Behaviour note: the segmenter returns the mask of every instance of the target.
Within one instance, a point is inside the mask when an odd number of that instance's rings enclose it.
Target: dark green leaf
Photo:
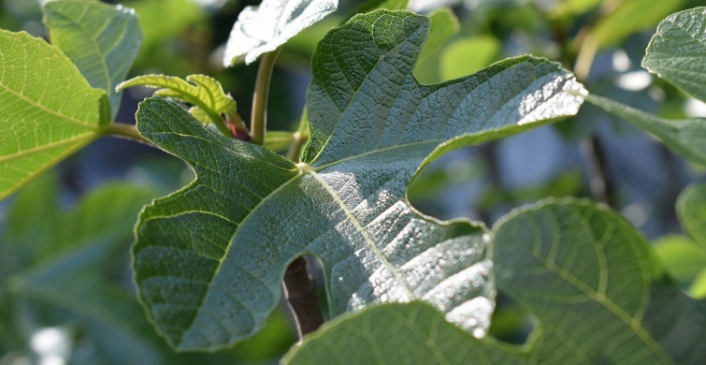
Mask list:
[[[288,364],[412,364],[423,363],[464,364],[699,364],[706,355],[706,303],[689,299],[661,274],[658,264],[652,259],[647,242],[626,220],[609,210],[589,203],[570,200],[552,200],[508,214],[495,228],[493,256],[498,287],[535,315],[537,327],[525,346],[509,346],[491,338],[475,339],[446,322],[439,311],[419,303],[382,305],[331,322],[307,338],[284,358]]]
[[[486,332],[494,294],[486,254],[487,236],[483,228],[466,221],[441,222],[414,211],[405,200],[406,186],[422,165],[451,149],[516,133],[577,112],[583,87],[567,72],[554,63],[528,57],[511,59],[468,78],[440,85],[422,86],[410,75],[429,26],[427,19],[408,12],[379,11],[353,18],[349,23],[330,32],[322,41],[314,57],[314,79],[308,94],[308,116],[311,141],[297,164],[260,147],[217,135],[201,126],[178,105],[163,99],[147,99],[138,109],[138,128],[144,137],[190,164],[199,178],[185,189],[154,202],[144,210],[137,228],[138,237],[134,250],[136,277],[141,296],[160,331],[178,349],[216,349],[231,344],[255,333],[279,300],[281,280],[288,263],[305,252],[319,256],[323,262],[331,316],[379,302],[425,300],[442,310],[448,319],[477,334]]]
[[[61,49],[78,68],[91,86],[102,89],[108,94],[112,107],[112,117],[117,114],[120,103],[121,93],[115,90],[115,86],[124,80],[138,52],[142,39],[142,35],[138,21],[132,9],[117,7],[98,2],[84,1],[52,1],[44,4],[45,22],[49,30],[52,43]]]

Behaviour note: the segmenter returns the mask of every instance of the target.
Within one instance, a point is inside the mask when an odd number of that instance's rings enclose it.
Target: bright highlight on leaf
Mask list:
[[[225,67],[233,66],[238,57],[245,56],[245,63],[249,64],[253,62],[262,54],[273,51],[300,32],[336,10],[339,0],[264,0],[259,7],[247,7],[239,14],[238,19],[234,25],[227,43],[223,62]]]
[[[650,255],[648,243],[626,220],[609,210],[589,203],[568,199],[546,201],[508,214],[494,229],[493,258],[498,287],[532,313],[537,320],[537,327],[525,346],[511,346],[488,338],[477,340],[444,321],[440,312],[420,303],[382,305],[332,321],[285,356],[286,364],[414,364],[419,363],[464,364],[698,364],[706,355],[706,345],[703,341],[706,331],[706,304],[690,299],[663,276],[661,269]]]
[[[646,54],[642,62],[642,66],[702,101],[706,101],[706,31],[704,27],[706,23],[706,7],[701,7],[675,13],[660,22],[656,32],[653,36],[647,49]]]
[[[144,137],[190,164],[198,177],[190,186],[145,208],[137,227],[137,241],[133,251],[139,293],[160,330],[177,349],[214,349],[227,346],[255,333],[279,301],[281,280],[288,263],[306,252],[318,256],[323,264],[331,316],[382,302],[426,301],[443,312],[447,319],[479,337],[486,333],[494,304],[491,263],[487,256],[488,235],[484,229],[467,221],[441,222],[414,211],[405,200],[406,187],[422,165],[450,149],[507,136],[575,113],[583,99],[574,95],[585,92],[571,74],[556,64],[526,56],[506,61],[473,76],[440,85],[422,86],[413,79],[412,70],[429,28],[429,19],[407,12],[379,11],[355,17],[345,25],[332,31],[321,41],[313,59],[314,79],[308,93],[308,115],[311,143],[296,164],[262,147],[219,136],[201,126],[176,104],[162,99],[147,99],[138,110],[138,129]]]
[[[117,90],[122,90],[130,87],[141,86],[159,89],[153,95],[171,98],[191,104],[190,113],[203,124],[213,123],[218,127],[224,126],[222,115],[234,122],[239,120],[236,116],[237,107],[236,103],[230,95],[225,93],[220,83],[214,78],[204,75],[188,75],[185,80],[177,77],[160,75],[143,75],[123,82],[116,87]]]
[[[105,90],[109,96],[112,107],[112,117],[116,115],[119,109],[121,94],[115,90],[115,86],[124,80],[138,52],[142,39],[142,35],[138,21],[132,9],[117,7],[98,2],[84,1],[51,1],[44,5],[44,21],[50,33],[51,43],[63,51],[74,63],[92,86]]]
[[[71,61],[57,48],[49,45],[43,40],[32,37],[26,33],[14,33],[0,30],[0,136],[0,199],[5,198],[24,183],[100,136],[99,127],[110,120],[110,107],[105,92],[91,87]]]

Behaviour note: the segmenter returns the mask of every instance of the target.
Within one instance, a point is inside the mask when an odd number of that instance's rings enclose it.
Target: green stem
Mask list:
[[[155,145],[141,136],[134,125],[130,125],[126,124],[113,122],[104,126],[102,126],[100,130],[102,135],[110,135],[114,136],[123,137],[137,142],[152,146],[154,147]]]
[[[309,128],[306,110],[302,114],[297,132],[295,132],[287,154],[287,158],[295,162],[298,162],[301,150],[308,140],[309,136]]]
[[[266,127],[266,117],[268,97],[269,90],[272,71],[278,54],[278,50],[265,54],[260,62],[257,77],[253,99],[251,119],[251,142],[260,145],[264,143]]]

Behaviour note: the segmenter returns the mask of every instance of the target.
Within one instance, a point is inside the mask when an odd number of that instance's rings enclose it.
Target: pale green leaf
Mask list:
[[[443,80],[449,80],[474,73],[488,66],[496,60],[501,50],[501,44],[497,39],[491,36],[479,36],[473,37],[462,38],[448,45],[442,52],[440,66],[441,76]],[[466,60],[466,62],[459,62],[459,60]]]
[[[660,22],[656,32],[653,36],[646,51],[642,66],[702,101],[706,101],[706,7],[700,7],[675,13]]]
[[[676,210],[680,221],[684,229],[695,241],[703,246],[706,246],[706,184],[701,184],[688,187],[680,195],[677,201]]]
[[[115,89],[120,90],[131,87],[141,86],[159,89],[153,95],[172,98],[194,105],[189,112],[199,121],[205,124],[211,123],[222,124],[222,115],[232,118],[237,109],[236,103],[230,95],[225,93],[220,83],[214,78],[204,75],[188,75],[185,80],[174,76],[156,75],[143,75],[128,80],[119,84]]]
[[[213,349],[227,346],[255,333],[279,301],[281,280],[288,263],[306,252],[322,259],[331,316],[365,307],[373,303],[424,300],[441,309],[449,320],[478,335],[486,332],[494,298],[485,229],[466,221],[441,222],[414,211],[405,200],[406,187],[421,166],[449,150],[513,134],[575,113],[583,99],[574,95],[585,91],[571,74],[556,64],[529,57],[508,60],[467,78],[427,87],[416,82],[411,73],[430,23],[426,18],[407,12],[380,11],[355,17],[323,38],[314,57],[314,78],[307,96],[310,143],[297,164],[258,146],[222,137],[202,127],[175,103],[157,98],[144,101],[137,112],[139,132],[147,139],[190,164],[199,178],[186,188],[145,207],[138,224],[134,266],[142,300],[162,333],[177,349]]]
[[[498,288],[531,312],[536,320],[536,329],[525,346],[514,346],[500,343],[492,338],[475,339],[446,322],[438,311],[418,303],[379,306],[332,322],[307,338],[284,358],[288,364],[410,364],[425,363],[459,364],[699,364],[706,355],[706,303],[691,300],[660,274],[659,264],[651,258],[647,242],[625,219],[605,208],[573,200],[551,200],[510,213],[494,228],[493,257]]]
[[[132,9],[117,7],[98,2],[64,0],[47,2],[44,6],[44,21],[49,31],[52,43],[64,52],[78,68],[91,86],[105,90],[109,97],[112,107],[112,117],[116,115],[119,109],[121,94],[115,90],[115,86],[124,80],[139,50],[142,36],[138,21]]]
[[[32,37],[26,33],[14,33],[0,30],[0,141],[0,199],[5,198],[24,183],[72,153],[99,137],[101,124],[108,122],[110,117],[109,104],[105,92],[92,88],[68,58],[55,47],[48,45],[45,41]]]
[[[656,0],[609,0],[604,2],[602,10],[606,13],[597,23],[590,35],[599,47],[615,45],[620,44],[627,37],[637,32],[647,29],[656,25],[659,21],[672,12],[678,9],[685,0],[654,1]]]
[[[287,150],[294,139],[294,132],[280,131],[267,131],[264,146],[269,149],[273,151],[283,151]]]
[[[324,324],[320,330],[306,337],[303,342],[292,348],[283,359],[283,364],[296,365],[323,364],[336,365],[366,365],[370,364],[385,365],[443,364],[448,365],[495,364],[509,365],[525,363],[515,356],[501,351],[499,346],[489,343],[485,344],[447,321],[439,311],[425,303],[414,302],[403,304],[382,304],[351,315],[346,315]]]
[[[697,275],[689,289],[689,294],[695,298],[700,299],[706,299],[706,268]]]
[[[594,95],[588,95],[585,100],[591,103],[610,113],[622,118],[649,132],[659,139],[667,147],[676,153],[693,162],[706,165],[706,119],[700,118],[696,118],[680,120],[670,120],[657,117],[606,98]]]
[[[223,62],[226,67],[233,65],[239,57],[245,56],[245,63],[249,64],[253,62],[262,54],[273,51],[300,32],[336,10],[339,0],[263,0],[259,7],[249,6],[242,10],[231,32],[227,43]]]
[[[415,78],[420,82],[424,84],[436,83],[449,80],[440,76],[440,58],[441,50],[452,37],[457,34],[460,28],[459,20],[449,8],[441,8],[433,13],[429,16],[431,24],[428,37],[424,44],[415,69],[414,74]],[[468,59],[460,59],[456,62],[465,63]],[[464,76],[469,74],[458,75]]]
[[[664,265],[666,269],[675,280],[682,282],[690,282],[702,271],[706,268],[706,250],[699,246],[693,241],[687,237],[682,235],[669,235],[660,238],[653,243],[656,254]]]

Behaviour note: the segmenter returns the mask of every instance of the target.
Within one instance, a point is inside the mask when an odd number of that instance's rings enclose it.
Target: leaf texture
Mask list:
[[[703,337],[706,332],[706,304],[689,299],[666,277],[653,259],[647,242],[625,219],[605,208],[587,202],[565,199],[546,201],[512,212],[503,218],[494,228],[493,257],[498,287],[535,315],[537,325],[527,344],[520,346],[504,344],[490,338],[476,339],[443,321],[441,313],[420,303],[380,305],[325,324],[321,331],[306,337],[301,345],[292,349],[285,358],[286,364],[414,364],[418,363],[465,364],[699,364],[706,353]]]
[[[660,22],[655,33],[651,39],[644,58],[642,62],[642,66],[702,101],[706,101],[706,43],[706,7],[700,7],[675,13]]]
[[[100,125],[109,121],[109,105],[105,92],[92,88],[68,58],[57,49],[25,33],[14,33],[0,30],[0,138],[3,142],[0,146],[0,199],[5,198],[25,182],[98,137]]]
[[[239,57],[245,56],[245,63],[249,64],[253,62],[262,54],[273,51],[300,32],[336,10],[339,0],[263,0],[259,7],[253,7],[249,6],[242,10],[231,32],[226,46],[224,58],[224,66],[228,67],[233,65]]]
[[[121,83],[115,88],[119,90],[137,86],[142,86],[159,89],[154,94],[158,96],[169,97],[194,105],[189,112],[204,124],[215,123],[222,123],[222,115],[232,117],[237,109],[236,103],[230,95],[225,93],[220,83],[214,78],[204,75],[188,75],[185,80],[177,77],[160,75],[146,75],[136,77]]]
[[[677,200],[676,209],[681,224],[684,229],[695,241],[703,246],[706,245],[706,183],[689,187],[682,192]]]
[[[302,254],[313,254],[322,259],[331,316],[363,308],[373,303],[424,300],[444,312],[446,318],[480,337],[485,334],[493,307],[494,292],[487,253],[488,235],[482,227],[466,221],[441,222],[412,210],[405,198],[406,187],[421,165],[448,150],[514,133],[575,113],[582,100],[572,94],[584,91],[568,72],[553,63],[527,57],[510,60],[469,78],[435,86],[420,86],[412,77],[412,67],[428,30],[428,19],[408,12],[379,11],[355,17],[347,24],[330,32],[321,42],[313,60],[314,80],[309,90],[308,109],[311,139],[300,163],[294,163],[263,148],[219,136],[201,126],[176,104],[162,99],[147,99],[138,110],[138,128],[144,137],[190,164],[198,177],[190,186],[147,207],[141,215],[133,254],[139,293],[163,335],[179,349],[213,349],[227,346],[255,332],[279,300],[281,280],[287,264]]]
[[[112,117],[116,115],[119,109],[121,93],[115,90],[115,86],[124,80],[138,52],[142,39],[142,35],[137,18],[133,10],[121,6],[117,7],[98,2],[80,1],[51,1],[44,5],[44,22],[49,30],[52,43],[64,52],[79,69],[91,86],[105,90],[109,97],[112,108]]]

